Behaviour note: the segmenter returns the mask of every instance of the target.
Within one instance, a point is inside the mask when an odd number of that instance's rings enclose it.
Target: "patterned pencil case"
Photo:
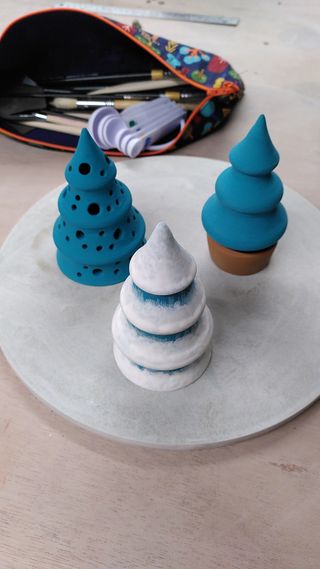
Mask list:
[[[41,86],[60,77],[89,75],[119,74],[149,72],[155,68],[172,74],[203,95],[193,109],[188,111],[184,127],[171,138],[171,143],[160,150],[151,152],[145,151],[144,155],[158,154],[172,150],[197,140],[221,126],[227,119],[244,92],[244,85],[240,77],[230,64],[217,55],[210,53],[150,34],[142,29],[138,22],[130,26],[80,10],[55,8],[31,13],[16,20],[7,27],[0,40],[0,72],[7,95],[0,98],[0,132],[22,142],[54,149],[73,151],[78,143],[78,135],[42,129],[19,122],[14,122],[10,113],[24,110],[23,97],[10,100],[10,90],[12,85],[23,93],[25,88],[25,77],[31,78],[35,85]],[[34,105],[39,98],[40,111],[43,107],[43,100],[47,105],[47,98],[34,94]],[[109,155],[121,155],[118,151],[108,151]]]

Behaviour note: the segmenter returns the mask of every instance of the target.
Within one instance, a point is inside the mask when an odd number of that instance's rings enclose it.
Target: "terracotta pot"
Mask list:
[[[210,255],[215,264],[224,271],[235,275],[249,275],[257,273],[266,267],[270,260],[272,254],[275,249],[276,244],[266,249],[253,252],[242,252],[227,248],[215,241],[207,234]]]

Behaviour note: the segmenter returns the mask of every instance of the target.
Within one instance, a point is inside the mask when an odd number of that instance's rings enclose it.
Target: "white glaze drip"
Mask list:
[[[131,277],[129,276],[124,283],[120,295],[120,304],[128,320],[135,326],[149,333],[164,335],[177,333],[190,327],[199,319],[204,309],[206,302],[205,292],[202,284],[199,279],[195,279],[191,290],[185,303],[175,302],[172,306],[168,307],[149,300],[145,300],[135,292]]]
[[[211,341],[213,329],[213,323],[211,314],[207,306],[201,317],[196,325],[187,334],[172,341],[166,341],[158,339],[154,336],[146,335],[130,324],[119,305],[114,315],[112,325],[112,333],[114,341],[125,355],[136,364],[155,370],[174,370],[188,365],[199,358],[209,345]]]

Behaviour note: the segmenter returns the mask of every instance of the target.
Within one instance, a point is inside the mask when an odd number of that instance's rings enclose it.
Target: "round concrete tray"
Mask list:
[[[87,428],[115,439],[137,444],[168,448],[187,448],[222,444],[250,437],[271,429],[295,416],[317,399],[320,393],[320,254],[320,211],[288,188],[283,201],[289,216],[288,230],[280,242],[268,268],[255,276],[236,277],[222,272],[210,262],[200,216],[203,203],[213,190],[214,180],[227,164],[205,159],[175,156],[150,158],[120,162],[117,175],[132,189],[134,203],[146,218],[148,236],[158,221],[166,220],[179,242],[194,255],[215,321],[214,348],[211,363],[202,378],[189,387],[175,392],[155,393],[136,387],[122,376],[114,362],[110,329],[111,319],[119,298],[120,285],[102,288],[82,286],[70,281],[61,274],[55,263],[55,250],[51,237],[52,224],[57,214],[58,189],[49,194],[28,211],[12,231],[3,246],[0,279],[0,296],[1,306],[0,339],[5,355],[15,371],[36,396],[67,417]]]

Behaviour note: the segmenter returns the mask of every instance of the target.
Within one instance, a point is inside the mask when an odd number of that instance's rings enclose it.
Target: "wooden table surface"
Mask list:
[[[116,444],[78,428],[48,409],[28,392],[2,357],[1,361],[0,434],[0,569],[320,569],[320,405],[316,404],[302,415],[279,429],[259,438],[234,445],[208,450],[181,452],[148,450]],[[187,147],[178,153],[227,160],[228,149],[243,136],[261,111],[266,113],[272,138],[282,157],[278,171],[283,181],[320,207],[319,176],[319,3],[314,0],[230,1],[174,1],[152,0],[132,2],[127,0],[116,4],[150,8],[240,16],[241,24],[234,28],[151,20],[143,22],[146,30],[217,53],[230,61],[243,77],[248,91],[229,123],[217,133]],[[35,201],[63,181],[63,172],[70,155],[26,146],[1,136],[0,143],[1,240]],[[1,28],[19,14],[54,4],[31,0],[16,2],[0,0]]]

